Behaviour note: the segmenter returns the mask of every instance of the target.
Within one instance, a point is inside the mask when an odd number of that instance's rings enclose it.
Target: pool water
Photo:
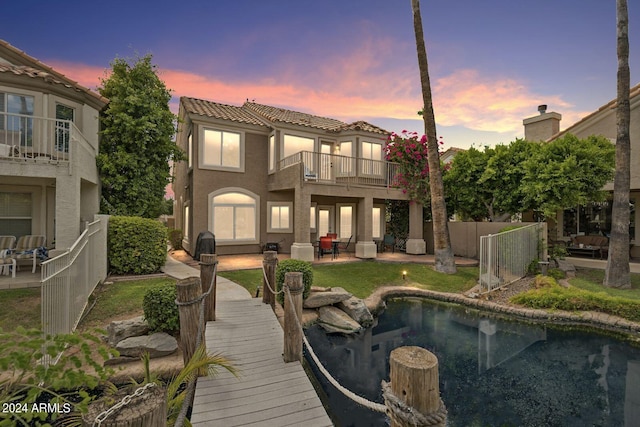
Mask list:
[[[403,346],[421,346],[433,352],[439,359],[440,392],[448,411],[448,426],[640,426],[640,349],[620,340],[601,334],[512,321],[488,313],[454,305],[437,303],[420,299],[391,300],[386,310],[377,320],[377,324],[357,336],[328,335],[317,325],[307,331],[308,339],[323,364],[343,386],[368,399],[382,403],[380,381],[389,379],[389,354],[393,349]],[[336,390],[316,370],[316,375],[326,393],[329,407],[336,424],[343,427],[378,426],[389,425],[388,417],[357,405]]]

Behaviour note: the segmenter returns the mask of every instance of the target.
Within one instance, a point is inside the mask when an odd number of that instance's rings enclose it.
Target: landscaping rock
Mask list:
[[[147,351],[151,358],[163,357],[172,354],[177,350],[178,346],[177,340],[173,337],[163,332],[159,332],[150,335],[131,337],[123,340],[118,343],[116,348],[120,353],[121,356],[127,356],[138,357]]]
[[[122,321],[112,321],[107,328],[108,336],[107,343],[114,348],[118,343],[124,339],[137,336],[146,335],[149,331],[148,325],[143,316],[140,316]]]
[[[319,292],[310,293],[309,297],[304,301],[303,306],[305,308],[316,308],[324,306],[336,304],[342,301],[349,299],[352,295],[344,290],[336,292],[332,289],[331,291]]]
[[[346,313],[354,320],[360,324],[364,328],[369,328],[373,323],[373,317],[371,313],[366,306],[363,300],[353,296],[346,300],[342,301],[337,304],[337,307]]]
[[[575,267],[573,264],[567,261],[562,259],[555,260],[558,265],[558,268],[565,273],[566,278],[571,278],[575,277],[576,272]]]
[[[333,333],[337,333],[350,334],[359,332],[362,329],[360,325],[347,314],[343,311],[333,306],[324,306],[319,308],[319,313],[318,324],[328,332]]]

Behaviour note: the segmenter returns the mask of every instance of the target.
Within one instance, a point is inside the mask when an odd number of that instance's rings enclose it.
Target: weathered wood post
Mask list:
[[[183,355],[183,359],[185,366],[189,361],[196,350],[196,346],[200,317],[200,307],[201,303],[199,299],[201,295],[201,285],[200,278],[194,277],[190,277],[185,279],[180,280],[176,283],[180,325],[180,338]],[[200,332],[201,344],[205,344],[204,335],[205,329],[203,325]]]
[[[266,279],[263,276],[263,283],[262,287],[263,291],[263,303],[270,304],[273,309],[275,306],[275,296],[269,288],[269,285],[272,289],[277,291],[276,286],[275,274],[277,262],[277,251],[265,251],[264,254],[263,263]],[[268,287],[266,281],[268,281]]]
[[[213,254],[201,254],[200,259],[200,275],[202,290],[203,294],[207,292],[212,279],[213,278],[212,290],[208,297],[205,300],[205,321],[216,321],[216,293],[217,277],[213,277],[214,275],[215,266],[217,263],[217,255]]]
[[[303,273],[299,272],[289,272],[285,274],[284,289],[284,362],[302,361],[302,332],[297,323],[302,320]],[[288,293],[292,294],[289,299]],[[293,300],[293,305],[290,301]]]
[[[391,421],[391,427],[407,427],[417,425],[424,425],[444,427],[446,423],[446,409],[441,399],[439,390],[438,359],[434,354],[423,348],[414,346],[395,348],[390,355],[390,382],[391,396],[385,395],[385,401]],[[411,411],[406,410],[411,407]]]
[[[146,390],[140,396],[130,395],[131,399],[128,404],[110,414],[105,418],[100,420],[103,427],[121,427],[150,426],[165,427],[167,420],[167,412],[166,391],[163,387],[157,386]],[[120,392],[107,398],[100,399],[89,404],[87,412],[82,415],[82,426],[91,427],[95,425],[96,418],[114,405],[113,402],[119,402],[125,397],[126,393]]]

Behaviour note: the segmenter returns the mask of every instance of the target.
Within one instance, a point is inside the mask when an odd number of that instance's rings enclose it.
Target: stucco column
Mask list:
[[[291,247],[291,258],[307,261],[314,261],[314,249],[310,239],[310,215],[311,199],[310,194],[306,191],[304,187],[296,187],[294,197],[294,242]]]
[[[55,194],[56,198],[55,205],[55,218],[56,222],[55,229],[55,247],[62,250],[70,248],[80,234],[81,193],[80,177],[73,175],[65,175],[56,177],[56,183]],[[48,246],[54,242],[46,242]]]
[[[355,256],[359,258],[376,258],[377,254],[377,247],[372,237],[373,223],[372,217],[373,201],[373,197],[366,197],[359,200],[357,208],[357,241],[355,247]]]
[[[423,210],[423,205],[416,202],[409,203],[409,235],[406,244],[406,254],[426,254],[426,243],[423,235],[424,231]]]

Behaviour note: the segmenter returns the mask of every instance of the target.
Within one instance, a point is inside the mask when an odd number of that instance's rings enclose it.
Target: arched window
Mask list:
[[[257,243],[259,239],[259,196],[246,190],[238,188],[226,188],[209,194],[209,202],[210,210],[209,218],[210,227],[216,238],[216,243],[235,243],[246,244]]]

